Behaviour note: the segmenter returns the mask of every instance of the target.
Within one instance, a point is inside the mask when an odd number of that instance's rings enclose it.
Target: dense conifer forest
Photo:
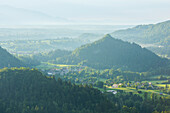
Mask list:
[[[63,81],[59,78],[56,80],[54,76],[48,77],[43,75],[42,73],[35,69],[21,68],[13,68],[11,69],[5,68],[0,70],[0,112],[3,113],[62,113],[150,113],[154,112],[155,113],[159,112],[168,113],[170,103],[169,99],[160,96],[155,94],[150,95],[149,97],[148,93],[144,93],[143,98],[138,95],[130,93],[121,93],[121,92],[116,95],[109,93],[103,93],[89,85],[76,85],[69,82]]]
[[[42,75],[42,73],[34,69],[30,70],[25,68],[22,68],[18,69],[15,68],[11,69],[4,69],[0,70],[0,112],[3,113],[57,113],[103,113],[103,112],[107,113],[114,112],[115,108],[113,104],[104,97],[100,91],[89,86],[85,85],[86,86],[71,84],[70,82],[66,82],[59,79],[56,81],[54,77],[46,78],[48,77]]]

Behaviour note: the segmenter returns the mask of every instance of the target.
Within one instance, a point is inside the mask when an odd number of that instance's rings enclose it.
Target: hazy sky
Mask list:
[[[170,19],[170,0],[0,0],[0,5],[7,5],[19,8],[22,8],[34,10],[38,11],[43,12],[52,16],[61,17],[73,20],[85,22],[103,23],[122,24],[142,24],[159,22],[164,21]]]

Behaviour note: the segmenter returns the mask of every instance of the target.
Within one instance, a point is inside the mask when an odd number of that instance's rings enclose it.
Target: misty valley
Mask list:
[[[136,25],[58,25],[17,26],[4,26],[0,28],[0,113],[170,113],[170,20],[158,23],[157,23],[158,24]]]

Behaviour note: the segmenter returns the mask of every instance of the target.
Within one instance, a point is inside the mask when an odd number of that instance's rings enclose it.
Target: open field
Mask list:
[[[35,67],[35,68],[39,69],[43,69],[47,70],[55,68],[53,67],[55,66],[44,64],[45,63],[41,63],[41,64]]]
[[[78,65],[70,65],[60,64],[56,64],[45,62],[44,63],[52,66],[63,67],[73,67]]]
[[[155,84],[155,86],[162,87],[166,87],[166,84]],[[168,84],[167,85],[170,89],[170,84]]]
[[[158,84],[156,83],[162,84],[160,83],[168,82],[168,80],[156,80],[152,81],[142,81],[142,83],[147,82],[151,82],[153,84]]]
[[[78,65],[68,65],[60,64],[56,64],[56,66],[61,67],[74,67]],[[55,65],[54,63],[53,65]]]
[[[161,75],[156,75],[154,76],[149,77],[149,78],[154,79],[160,78]],[[170,78],[170,76],[168,75],[162,75],[164,77]]]
[[[135,94],[139,94],[136,89],[137,88],[129,88],[131,87],[123,88],[113,88],[110,86],[106,86],[108,89],[113,90],[122,90],[126,92],[131,92]],[[138,91],[146,92],[151,93],[155,93],[157,94],[162,93],[158,90],[148,90],[142,89],[138,89]],[[163,93],[163,96],[168,96],[170,99],[170,95]]]
[[[126,92],[131,92],[135,94],[138,94],[135,88],[112,88],[111,86],[107,87],[109,86],[105,86],[110,90],[112,89],[113,90],[122,90]]]
[[[78,65],[68,65],[58,64],[54,64],[46,62],[42,62],[41,64],[35,67],[35,68],[42,69],[49,69],[58,68],[59,69],[65,67],[73,67]]]

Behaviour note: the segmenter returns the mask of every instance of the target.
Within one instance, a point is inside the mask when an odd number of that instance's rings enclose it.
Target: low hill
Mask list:
[[[112,33],[111,35],[114,37],[127,41],[138,43],[143,45],[147,44],[151,44],[147,48],[155,53],[164,57],[169,57],[170,59],[170,47],[169,43],[170,35],[170,20],[168,21],[162,22],[157,24],[143,25],[139,25],[135,27],[123,30],[119,30]]]
[[[166,57],[170,59],[170,36],[167,38],[166,38],[158,43],[156,44],[159,46],[153,47],[147,47],[148,49],[154,52],[159,55],[164,56],[162,57]]]
[[[112,113],[116,112],[114,105],[104,97],[100,91],[89,86],[76,85],[72,84],[69,82],[64,82],[60,79],[56,80],[52,77],[47,77],[42,75],[42,73],[34,69],[30,70],[30,69],[23,68],[17,69],[18,68],[14,68],[12,69],[4,69],[0,70],[0,112],[3,113],[57,113],[108,113]]]
[[[4,49],[0,47],[0,68],[7,67],[18,67],[23,66],[22,62],[16,58]]]
[[[143,43],[147,44],[147,43],[151,44],[149,43],[158,43],[162,41],[163,41],[168,38],[169,35],[170,37],[170,20],[156,24],[143,25],[139,25],[135,27],[123,30],[119,30],[114,32],[111,34],[113,37],[121,39],[127,41],[140,43],[144,44]]]
[[[110,35],[105,35],[104,38],[93,43],[82,46],[74,51],[73,50],[72,54],[66,57],[61,58],[57,60],[57,63],[76,64],[81,64],[89,66],[95,68],[99,69],[116,68],[121,68],[126,70],[137,71],[147,71],[152,68],[156,68],[161,66],[165,66],[167,61],[169,60],[165,59],[162,59],[152,52],[146,49],[141,47],[138,45],[134,43],[125,42],[121,40],[112,38]]]
[[[41,62],[47,62],[51,60],[56,60],[56,58],[61,57],[67,56],[67,55],[71,54],[71,51],[66,50],[62,50],[58,49],[53,51],[43,53],[39,53],[32,56],[33,59]]]
[[[21,61],[26,64],[27,67],[30,67],[40,65],[41,62],[45,62],[54,61],[57,59],[55,58],[63,57],[68,55],[71,54],[71,51],[66,50],[62,50],[58,49],[53,51],[47,52],[39,53],[32,55],[22,56],[18,56]]]

